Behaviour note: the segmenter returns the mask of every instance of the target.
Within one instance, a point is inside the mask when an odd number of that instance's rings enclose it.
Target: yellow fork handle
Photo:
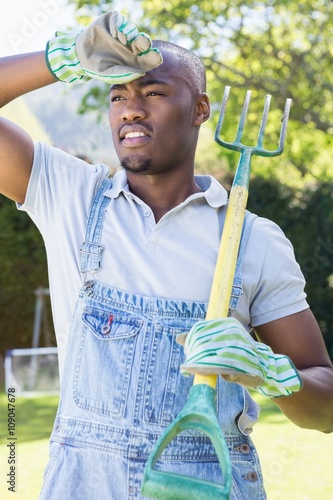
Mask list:
[[[217,258],[211,291],[209,301],[206,318],[208,320],[227,317],[228,313],[239,247],[242,231],[245,214],[248,195],[248,190],[243,186],[237,185],[232,187],[230,194],[227,212]],[[205,375],[195,374],[193,385],[202,384],[206,384],[215,389],[217,382],[217,375]]]

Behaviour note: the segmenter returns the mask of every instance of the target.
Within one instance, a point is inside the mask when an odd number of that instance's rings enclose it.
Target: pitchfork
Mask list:
[[[214,499],[225,500],[230,499],[232,474],[228,448],[217,417],[215,404],[217,376],[196,375],[187,400],[182,410],[160,437],[146,464],[141,494],[148,497],[167,500],[210,500]],[[280,155],[283,151],[291,101],[287,98],[283,115],[278,148],[272,151],[263,148],[263,142],[270,104],[271,96],[266,96],[257,144],[253,147],[245,146],[241,141],[252,91],[247,91],[235,140],[228,142],[220,138],[230,89],[226,86],[214,139],[222,147],[240,152],[240,158],[230,193],[227,212],[220,244],[206,316],[206,320],[227,317],[241,236],[247,203],[251,160],[253,155],[271,157]],[[181,432],[190,429],[199,431],[209,437],[215,449],[222,472],[223,483],[213,483],[199,479],[154,469],[155,464],[168,444]]]

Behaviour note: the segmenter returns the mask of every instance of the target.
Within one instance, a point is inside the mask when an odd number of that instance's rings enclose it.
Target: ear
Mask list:
[[[207,121],[210,115],[210,104],[208,96],[206,93],[201,93],[198,97],[196,106],[195,125],[199,126],[205,122],[206,121]]]

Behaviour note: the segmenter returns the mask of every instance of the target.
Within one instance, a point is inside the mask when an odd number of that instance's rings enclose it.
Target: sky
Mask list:
[[[57,30],[74,28],[78,27],[75,17],[75,10],[73,5],[68,5],[68,0],[11,0],[12,9],[9,0],[0,0],[0,58],[17,54],[45,50],[47,41],[52,38]],[[111,145],[111,138],[108,127],[104,123],[94,126],[91,121],[87,120],[86,124],[82,124],[86,138],[84,146],[89,149],[89,155],[97,162],[106,162],[106,155],[113,155]],[[78,139],[69,134],[67,143],[61,147],[75,150],[74,155],[80,145],[79,153],[88,154],[86,150],[83,151],[82,145],[77,143]],[[75,100],[73,106],[66,105],[67,118],[70,123],[76,113],[72,109],[79,105]],[[123,5],[131,4],[132,0],[116,0],[115,4]],[[38,95],[47,94],[49,87],[37,91]],[[45,140],[38,137],[32,137],[36,140]],[[80,123],[84,122],[80,116]]]
[[[58,30],[76,26],[73,6],[67,4],[67,0],[13,0],[10,2],[7,0],[0,0],[0,5],[2,13],[0,17],[0,57],[21,53],[35,51],[44,49],[47,41],[53,36],[55,31]],[[11,2],[13,7],[9,8]]]

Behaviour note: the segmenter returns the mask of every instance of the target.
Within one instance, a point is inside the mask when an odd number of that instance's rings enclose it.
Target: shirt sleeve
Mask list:
[[[36,143],[34,147],[34,160],[25,200],[22,205],[18,205],[18,209],[28,212],[43,236],[51,231],[59,215],[71,202],[73,198],[79,199],[83,210],[88,210],[94,193],[101,180],[108,174],[109,170],[106,165],[92,165],[59,149],[51,147],[46,144]]]
[[[293,247],[278,225],[267,219],[258,217],[254,222],[249,240],[248,257],[245,273],[251,274],[249,295],[250,321],[253,327],[299,312],[308,308],[305,290],[305,280],[299,265],[296,260]]]

